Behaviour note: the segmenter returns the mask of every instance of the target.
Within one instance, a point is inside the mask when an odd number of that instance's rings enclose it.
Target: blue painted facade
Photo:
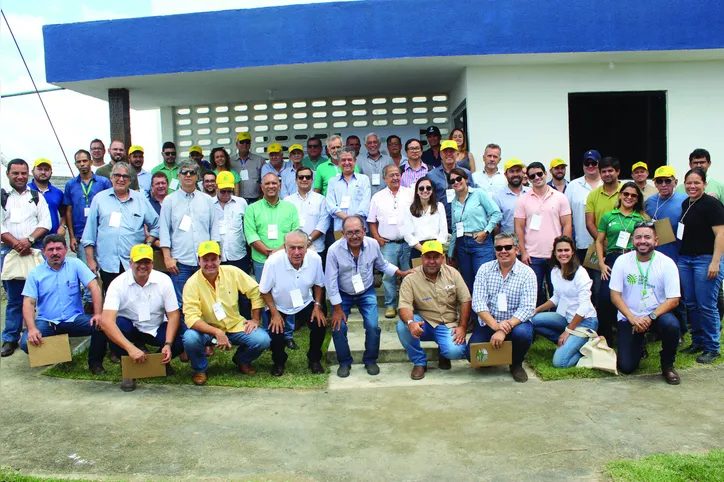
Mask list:
[[[54,83],[93,80],[112,77],[164,74],[290,64],[382,59],[505,54],[707,49],[724,48],[724,9],[720,0],[701,0],[686,2],[674,0],[449,0],[434,2],[414,0],[363,1],[300,5],[43,26],[47,82]]]

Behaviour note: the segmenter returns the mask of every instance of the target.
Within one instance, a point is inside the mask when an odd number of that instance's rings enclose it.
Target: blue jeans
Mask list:
[[[531,267],[535,273],[537,280],[537,306],[541,305],[554,294],[551,281],[551,269],[550,260],[546,258],[541,258],[531,257]],[[549,293],[547,295],[544,283],[548,286]]]
[[[610,274],[609,279],[605,280],[601,279],[597,310],[599,325],[598,334],[606,339],[608,346],[614,348],[614,342],[613,327],[617,321],[617,315],[618,311],[611,301],[610,296]],[[612,269],[615,262],[621,254],[619,253],[611,253],[605,257],[605,264]]]
[[[540,334],[557,345],[560,336],[568,325],[566,318],[555,312],[543,312],[534,316],[531,320],[535,333]],[[575,366],[582,356],[579,350],[589,339],[570,335],[562,346],[556,348],[551,364],[556,368],[565,368]],[[578,326],[585,328],[589,328],[595,331],[598,327],[598,321],[596,317],[583,319]]]
[[[373,285],[366,291],[357,295],[349,295],[341,291],[340,293],[342,300],[341,307],[346,317],[349,317],[352,306],[357,306],[363,318],[363,323],[365,330],[365,348],[363,356],[363,361],[364,365],[376,362],[379,355],[379,351],[381,331],[378,324],[378,310],[376,293]],[[348,342],[347,335],[348,328],[346,323],[342,322],[337,330],[332,330],[332,336],[340,366],[350,366],[353,361]]]
[[[284,316],[285,321],[284,326],[284,340],[292,340],[295,327],[295,315]],[[264,263],[253,261],[255,280],[260,284]],[[263,328],[268,329],[269,321],[269,314],[267,309],[262,310],[262,324]]]
[[[35,320],[36,327],[40,332],[43,337],[67,334],[71,337],[91,336],[90,347],[88,357],[89,366],[94,365],[101,364],[105,355],[106,337],[102,330],[97,330],[89,324],[93,315],[83,313],[74,319],[72,322],[62,322],[56,325],[42,320]],[[27,329],[23,334],[20,343],[20,347],[26,354],[28,351],[27,340],[28,334]]]
[[[81,238],[76,238],[78,245],[78,250],[76,254],[77,258],[85,264],[87,265],[87,260],[85,250],[81,245]],[[86,287],[82,287],[82,303],[92,302],[92,298],[90,292],[90,290]]]
[[[155,337],[149,334],[140,331],[134,327],[132,321],[124,317],[119,316],[116,320],[116,324],[124,336],[133,344],[143,344],[158,347],[163,347],[166,341],[166,333],[169,322],[163,322],[159,327]],[[185,330],[185,324],[181,323],[171,349],[173,357],[177,356],[184,351],[183,342],[183,333]],[[119,356],[123,356],[127,355],[127,351],[109,340],[109,346],[112,352]]]
[[[178,275],[168,273],[172,281],[180,309],[182,310],[183,302],[183,289],[187,280],[200,268],[197,266],[190,266],[177,262],[177,266],[179,273]],[[183,321],[183,314],[182,319]]]
[[[381,248],[381,252],[384,258],[390,263],[398,267],[400,270],[405,271],[410,269],[410,247],[403,241],[399,243],[388,242]],[[396,276],[389,276],[385,274],[383,278],[383,282],[385,297],[385,307],[397,307],[397,295]]]
[[[712,259],[711,255],[688,256],[680,255],[678,265],[683,292],[683,296],[686,307],[689,322],[691,326],[692,344],[703,349],[708,352],[720,352],[720,321],[717,303],[720,288],[722,284],[724,263],[720,263],[720,273],[714,280],[707,280],[708,267]]]
[[[627,320],[618,321],[618,369],[625,374],[633,373],[639,367],[642,351],[645,341],[645,333],[632,333],[632,326]],[[665,313],[652,322],[649,330],[657,330],[662,342],[662,348],[660,352],[661,368],[673,367],[680,334],[679,321],[672,313]]]
[[[525,356],[533,341],[533,328],[532,324],[528,322],[524,322],[517,325],[512,329],[511,333],[506,336],[506,341],[512,341],[512,365],[519,365],[523,363]],[[467,356],[469,360],[469,346],[474,343],[489,342],[495,331],[487,325],[481,326],[477,321],[474,326],[473,332],[468,344]]]
[[[456,239],[456,258],[459,270],[470,292],[473,293],[473,286],[476,274],[481,265],[495,259],[493,244],[490,234],[483,243],[478,243],[473,237],[463,236]]]
[[[271,341],[267,332],[264,329],[258,328],[248,335],[243,331],[235,333],[225,333],[232,345],[239,346],[234,356],[235,362],[248,365],[259,357],[265,349],[269,348]],[[205,372],[208,368],[208,362],[205,352],[205,347],[211,340],[213,336],[202,333],[190,328],[183,334],[183,344],[190,361],[191,367],[194,373],[198,373]]]
[[[6,291],[7,301],[5,319],[5,325],[2,334],[2,343],[9,342],[17,343],[21,336],[23,322],[22,307],[23,299],[22,292],[24,288],[25,280],[10,280],[6,281],[2,281],[3,287]],[[12,249],[4,247],[0,249],[0,272],[4,263],[4,258]]]
[[[412,336],[406,322],[400,319],[396,327],[398,336],[403,347],[406,351],[414,366],[427,366],[427,360],[426,355],[421,346],[421,341],[434,341],[438,344],[440,351],[440,355],[451,360],[456,360],[464,358],[467,352],[467,348],[466,343],[456,344],[453,340],[453,330],[440,323],[434,328],[420,316],[414,313],[413,317],[414,321],[423,323],[423,332],[419,339]]]

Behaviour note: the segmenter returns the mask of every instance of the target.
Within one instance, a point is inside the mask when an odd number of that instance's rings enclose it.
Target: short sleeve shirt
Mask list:
[[[619,196],[619,193],[622,185],[620,182],[615,192],[609,196],[604,190],[605,185],[602,185],[590,192],[586,200],[586,213],[594,213],[596,226],[598,226],[603,215],[608,212],[614,209]]]
[[[724,225],[724,205],[706,194],[690,205],[690,199],[684,200],[682,204],[682,217],[680,222],[685,225],[680,251],[680,255],[694,256],[699,255],[713,255],[715,236],[712,227]]]
[[[607,242],[606,255],[618,250],[625,249],[633,249],[633,238],[632,234],[636,223],[644,221],[643,217],[639,213],[635,212],[629,215],[622,214],[617,208],[604,214],[599,222],[598,229],[598,233],[605,233]],[[617,244],[621,232],[627,232],[630,234],[625,246]]]
[[[443,264],[435,281],[430,280],[423,272],[421,267],[416,268],[414,273],[404,278],[400,288],[400,294],[399,307],[411,309],[416,314],[420,316],[433,327],[443,324],[450,329],[458,326],[458,305],[471,301],[471,295],[462,277],[458,271],[448,266]]]

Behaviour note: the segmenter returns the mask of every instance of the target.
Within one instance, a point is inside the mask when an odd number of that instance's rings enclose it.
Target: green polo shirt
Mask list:
[[[709,193],[714,194],[717,199],[724,204],[724,184],[712,179],[707,179],[707,184],[705,188],[705,193]],[[680,185],[676,189],[677,192],[686,193],[684,182],[682,181]]]
[[[260,241],[269,248],[274,249],[282,247],[284,243],[284,235],[291,231],[299,228],[299,217],[296,207],[291,202],[280,200],[273,206],[263,198],[247,207],[244,218],[244,233],[249,246],[255,242]],[[252,247],[252,260],[263,264],[268,257]],[[269,225],[277,224],[277,234],[276,239],[269,239]]]
[[[161,171],[167,175],[169,184],[168,194],[172,193],[180,187],[180,180],[178,185],[175,190],[171,188],[171,184],[174,179],[179,179],[178,174],[178,164],[174,164],[173,168],[168,168],[164,162],[152,169],[152,174]],[[198,178],[201,179],[201,177]]]
[[[311,169],[315,172],[320,165],[328,161],[328,159],[322,156],[316,161],[318,162],[314,162],[308,157],[310,156],[305,156],[302,160],[302,165]]]
[[[614,210],[622,184],[619,182],[617,189],[614,193],[609,196],[605,193],[604,188],[605,185],[602,185],[590,192],[587,198],[585,212],[588,213],[594,213],[595,217],[595,224],[598,226],[603,215],[608,212]]]
[[[633,233],[635,224],[639,222],[643,222],[644,218],[639,213],[635,212],[629,215],[626,215],[620,212],[619,209],[614,209],[603,214],[598,227],[598,233],[605,233],[607,243],[605,255],[608,255],[613,252],[624,248],[617,246],[617,242],[620,232],[624,231],[630,233],[627,245],[625,249],[633,249]]]
[[[328,183],[331,178],[341,173],[341,168],[333,164],[331,160],[327,160],[326,162],[319,164],[315,172],[314,185],[314,189],[320,189],[323,196],[326,196]],[[356,164],[355,167],[354,172],[360,172],[358,167]]]

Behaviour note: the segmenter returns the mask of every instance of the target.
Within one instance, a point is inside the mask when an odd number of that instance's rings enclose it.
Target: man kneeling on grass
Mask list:
[[[182,333],[180,325],[180,312],[173,284],[169,276],[153,269],[154,250],[144,243],[132,247],[130,254],[130,269],[113,280],[107,290],[104,304],[102,326],[110,342],[110,348],[119,358],[124,355],[129,355],[137,364],[146,361],[145,344],[160,347],[163,355],[162,363],[166,365],[166,375],[174,374],[170,364],[171,358],[183,352]],[[124,391],[133,391],[136,387],[136,380],[123,378],[120,388]],[[164,321],[165,314],[169,321]]]
[[[196,385],[204,385],[207,380],[208,361],[205,352],[205,345],[214,338],[218,349],[230,350],[232,345],[239,346],[232,359],[242,374],[256,374],[250,363],[259,357],[270,345],[270,337],[264,329],[258,329],[264,304],[256,281],[237,267],[229,265],[220,266],[220,245],[212,240],[200,243],[197,254],[201,269],[192,275],[186,283],[183,290],[183,312],[188,329],[183,336],[184,347],[194,373],[192,379]],[[252,319],[247,320],[239,314],[239,292],[251,300],[252,310]]]

